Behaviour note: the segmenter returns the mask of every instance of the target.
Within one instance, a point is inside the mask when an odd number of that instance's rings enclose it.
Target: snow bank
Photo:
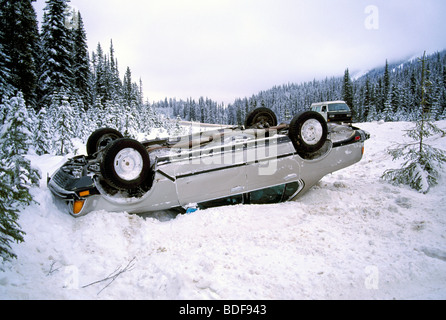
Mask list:
[[[368,123],[358,125],[371,133],[364,159],[356,165],[326,177],[299,201],[275,205],[222,207],[179,216],[166,211],[142,216],[120,213],[96,212],[77,219],[72,218],[56,205],[46,186],[45,179],[64,162],[66,158],[49,156],[29,156],[33,163],[42,170],[41,188],[32,191],[40,205],[33,205],[22,212],[19,223],[26,233],[25,243],[13,246],[18,259],[6,265],[0,273],[0,299],[446,299],[446,293],[446,172],[439,184],[425,196],[405,187],[395,187],[379,179],[386,169],[399,167],[385,151],[394,143],[405,141],[404,132],[411,123]],[[430,140],[433,145],[446,150],[446,138],[437,137]],[[123,270],[114,281],[108,280],[84,287]],[[446,130],[446,121],[437,123]]]

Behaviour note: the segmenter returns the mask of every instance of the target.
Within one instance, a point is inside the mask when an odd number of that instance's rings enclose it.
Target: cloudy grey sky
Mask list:
[[[292,82],[299,83],[343,74],[347,67],[353,73],[367,70],[384,64],[387,58],[390,62],[421,55],[425,49],[429,54],[446,49],[446,29],[444,19],[446,12],[446,1],[441,0],[126,0],[71,0],[70,5],[81,11],[86,29],[90,51],[95,50],[99,41],[106,51],[112,38],[122,75],[127,65],[131,68],[134,82],[142,78],[146,100],[157,101],[167,97],[181,99],[207,97],[220,102],[231,103],[235,98],[249,96],[277,85]],[[38,0],[35,4],[40,22],[45,0]]]

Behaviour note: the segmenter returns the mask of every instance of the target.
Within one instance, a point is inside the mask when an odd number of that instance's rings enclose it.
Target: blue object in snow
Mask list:
[[[191,214],[196,212],[197,211],[199,210],[196,208],[189,208],[186,210],[186,214]]]

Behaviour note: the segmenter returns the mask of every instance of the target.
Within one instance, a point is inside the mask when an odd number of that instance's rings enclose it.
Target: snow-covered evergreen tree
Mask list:
[[[11,73],[7,65],[9,60],[10,60],[9,56],[5,53],[3,45],[0,40],[0,104],[2,101],[7,99],[13,94],[14,88],[10,83]],[[2,113],[1,115],[2,110],[0,110],[0,125],[2,122]],[[3,31],[1,27],[0,30],[0,37],[1,39]]]
[[[12,94],[14,89],[11,83],[11,71],[9,67],[11,58],[7,52],[5,47],[6,39],[5,29],[6,22],[5,11],[0,8],[0,104],[4,99],[8,99]],[[3,117],[0,109],[0,124],[2,124]]]
[[[41,36],[43,55],[41,70],[41,74],[39,80],[41,99],[41,106],[49,106],[51,103],[51,98],[54,93],[64,91],[71,94],[73,88],[74,78],[73,66],[74,66],[72,50],[73,50],[73,43],[70,30],[67,23],[68,4],[69,0],[47,0],[44,12],[44,17],[42,25],[42,32]]]
[[[115,57],[115,52],[113,44],[113,42],[111,39],[110,44],[110,59],[109,57],[110,65],[110,69],[109,67],[110,72],[108,84],[109,84],[110,98],[112,100],[116,100],[120,98],[122,98],[122,83],[120,79],[119,71],[118,66],[118,61]]]
[[[135,98],[133,93],[132,78],[131,71],[129,67],[127,67],[123,82],[123,95],[124,103],[129,106],[131,105]]]
[[[32,134],[31,129],[34,124],[30,115],[31,110],[26,107],[24,98],[22,93],[4,102],[0,107],[6,111],[5,121],[0,127],[0,256],[3,260],[8,260],[16,256],[11,250],[10,242],[22,242],[24,233],[20,228],[17,222],[20,210],[30,204],[33,200],[29,191],[30,187],[38,185],[40,178],[39,172],[31,167],[31,163],[25,156],[28,152],[32,139]]]
[[[347,68],[344,75],[344,80],[342,90],[342,98],[352,110],[353,112],[354,108],[353,99],[354,99],[352,82],[349,74],[349,70]]]
[[[100,43],[98,43],[96,53],[93,53],[93,59],[92,57],[94,74],[93,98],[95,102],[95,105],[101,104],[103,105],[108,100],[109,100],[107,84],[107,73],[106,62],[102,47]]]
[[[383,95],[384,99],[387,99],[389,94],[391,85],[390,76],[389,65],[387,60],[386,60],[384,73],[383,80]]]
[[[22,92],[26,101],[29,106],[36,107],[37,91],[36,93],[38,74],[39,38],[36,13],[32,4],[32,0],[15,1],[9,0],[0,0],[0,56],[2,51],[9,58],[0,62],[0,70],[2,66],[6,66],[10,73],[7,82],[15,89]]]
[[[390,92],[387,94],[387,98],[384,104],[383,116],[382,117],[384,121],[389,122],[394,120],[394,116],[393,109],[391,102],[391,94]]]
[[[52,151],[57,155],[65,155],[74,151],[74,146],[72,140],[75,136],[74,131],[77,124],[76,121],[75,112],[74,108],[70,105],[69,97],[66,92],[61,92],[53,95],[52,98],[52,103],[50,107],[50,116],[53,121],[53,126],[51,130],[53,134],[52,143]]]
[[[74,85],[75,91],[86,107],[92,103],[91,86],[91,76],[89,58],[86,33],[82,17],[80,12],[76,12],[73,17],[73,19],[72,36],[74,40],[73,45],[74,64],[73,68],[74,78]]]
[[[415,143],[400,145],[395,148],[388,150],[394,160],[402,157],[405,161],[401,169],[388,170],[384,173],[383,178],[395,184],[405,184],[418,191],[423,193],[427,193],[431,187],[436,185],[439,174],[439,169],[446,161],[446,156],[444,152],[427,144],[425,140],[429,137],[438,134],[446,135],[446,133],[438,128],[435,124],[431,114],[430,103],[428,100],[427,93],[432,84],[427,77],[428,72],[426,66],[426,55],[420,60],[422,65],[421,88],[422,95],[421,100],[421,114],[413,129],[407,131],[407,136],[413,139]]]
[[[49,154],[51,151],[52,135],[50,131],[50,124],[51,119],[48,118],[47,112],[46,108],[41,108],[37,114],[36,119],[37,124],[35,126],[34,131],[33,129],[34,142],[33,144],[35,149],[34,150],[37,155]]]
[[[175,122],[175,123],[171,131],[172,132],[168,132],[173,136],[180,136],[185,134],[185,129],[181,126],[180,121],[181,123],[181,119],[178,115],[175,121]]]

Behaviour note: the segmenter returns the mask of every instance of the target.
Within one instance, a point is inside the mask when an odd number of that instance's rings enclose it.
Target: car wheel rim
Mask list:
[[[127,181],[131,181],[136,179],[140,176],[143,169],[143,159],[140,153],[131,148],[127,148],[122,150],[116,155],[114,163],[114,168],[117,175],[120,178]]]
[[[307,145],[317,145],[322,138],[323,134],[323,129],[322,124],[318,121],[314,119],[311,119],[304,122],[301,129],[302,139]]]

